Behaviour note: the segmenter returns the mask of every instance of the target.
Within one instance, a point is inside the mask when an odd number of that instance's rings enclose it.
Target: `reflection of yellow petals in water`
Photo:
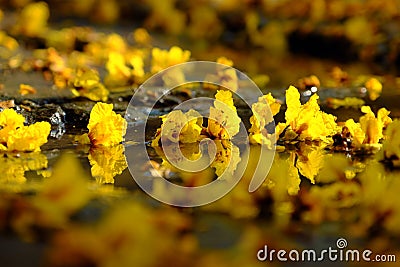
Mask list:
[[[10,226],[25,240],[33,241],[36,236],[35,230],[39,229],[50,229],[52,230],[61,228],[66,226],[70,218],[70,216],[87,204],[90,199],[91,195],[88,189],[88,178],[75,155],[67,154],[60,157],[53,169],[50,177],[46,179],[34,189],[36,193],[32,195],[14,198],[15,206],[11,203],[8,204],[12,210],[10,221]],[[37,162],[35,163],[27,163],[23,168],[39,167],[46,164]],[[40,158],[47,158],[44,156],[39,156]]]
[[[274,158],[273,164],[265,182],[264,183],[265,186],[270,189],[275,200],[276,201],[283,201],[287,199],[288,195],[295,195],[299,192],[300,179],[297,168],[294,166],[295,154],[291,153],[285,160],[280,154],[276,154]]]
[[[82,206],[88,201],[90,195],[87,189],[88,178],[75,155],[69,154],[65,154],[60,157],[54,166],[51,177],[44,181],[43,188],[37,196],[40,199],[51,202],[66,211],[73,211]]]
[[[210,166],[215,169],[215,172],[218,177],[221,177],[225,172],[228,176],[233,175],[238,165],[241,160],[239,148],[237,146],[226,140],[214,140],[216,147],[216,155],[214,160]]]
[[[185,185],[190,184],[190,186],[204,184],[211,182],[210,168],[215,169],[215,174],[220,177],[225,174],[223,177],[228,177],[233,175],[238,165],[241,160],[239,148],[227,140],[212,140],[208,145],[208,155],[203,155],[199,148],[200,142],[195,143],[181,144],[179,145],[180,153],[172,151],[178,148],[174,145],[169,145],[163,146],[163,150],[159,149],[156,149],[157,154],[163,159],[161,166],[152,166],[156,171],[158,177],[167,170],[174,172],[179,172],[182,177],[181,177],[184,181]],[[182,169],[175,167],[185,159],[190,161],[203,160],[202,162],[197,164],[206,166],[215,152],[215,159],[209,164],[209,168],[195,173],[183,171]],[[177,157],[167,159],[164,153]],[[201,183],[198,178],[202,175],[204,176]],[[189,162],[188,164],[194,164]]]
[[[305,145],[303,145],[296,163],[296,166],[299,170],[302,175],[306,177],[314,184],[315,182],[315,177],[319,172],[324,162],[325,153],[321,147],[313,147]]]
[[[60,261],[66,266],[81,266],[89,264],[95,266],[156,266],[161,261],[166,262],[171,256],[170,250],[173,246],[177,251],[180,257],[185,257],[178,238],[181,230],[187,228],[189,221],[179,213],[172,209],[159,211],[150,209],[137,203],[130,202],[117,205],[103,216],[99,223],[94,226],[78,225],[57,233],[50,251],[50,258],[51,266],[59,266]],[[152,253],[152,257],[147,256],[150,250]],[[77,255],[82,255],[82,257],[77,257]]]
[[[0,154],[0,173],[2,174],[0,180],[2,184],[10,183],[14,183],[18,184],[21,183],[25,183],[26,179],[25,176],[25,172],[30,171],[36,171],[39,175],[45,168],[46,170],[48,162],[46,156],[40,153],[36,152],[34,153],[22,153],[18,156],[11,154]]]
[[[355,170],[351,166],[351,160],[344,155],[340,154],[327,154],[322,156],[325,158],[323,159],[322,166],[314,180],[318,183],[329,183],[336,182],[342,180],[346,180],[350,176],[355,175]]]
[[[100,146],[91,148],[88,157],[91,166],[91,172],[96,181],[100,183],[114,183],[114,177],[122,173],[127,167],[127,165],[124,153],[124,147],[121,143],[120,145],[110,147],[106,147]]]

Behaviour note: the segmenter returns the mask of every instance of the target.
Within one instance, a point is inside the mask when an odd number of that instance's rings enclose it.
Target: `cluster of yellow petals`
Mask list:
[[[108,59],[106,63],[106,68],[108,72],[107,76],[105,78],[105,84],[112,87],[125,86],[131,83],[138,83],[143,82],[143,78],[145,74],[144,67],[143,57],[138,53],[136,53],[125,55],[120,52],[115,52],[113,51],[109,53]]]
[[[120,115],[115,113],[113,110],[113,105],[100,102],[97,102],[91,110],[88,126],[89,133],[81,136],[76,139],[81,143],[89,143],[95,146],[102,146],[109,147],[114,146],[119,144],[123,141],[126,132],[127,124],[126,120]]]
[[[373,78],[369,78],[365,83],[365,88],[367,89],[369,96],[369,98],[373,101],[377,99],[380,95],[383,87],[380,81],[376,78],[372,77]]]
[[[354,120],[350,119],[345,122],[345,126],[349,129],[350,132],[353,137],[354,142],[356,146],[363,144],[377,145],[384,136],[383,131],[393,120],[388,116],[391,112],[384,108],[379,109],[376,117],[369,106],[364,106],[360,109],[365,115],[361,116],[358,123],[354,122]]]
[[[210,107],[210,112],[208,122],[208,126],[207,130],[210,136],[214,137],[218,139],[225,139],[230,140],[239,132],[241,119],[237,114],[236,108],[233,102],[232,93],[227,90],[218,90],[215,96],[214,107]]]
[[[74,75],[73,79],[71,79],[70,84],[72,87],[72,91],[75,96],[82,96],[94,101],[106,101],[108,98],[109,92],[101,82],[99,75],[97,71],[93,69],[76,69]]]
[[[44,2],[37,2],[35,3],[31,3],[25,6],[22,10],[14,27],[14,33],[24,35],[30,37],[38,37],[44,36],[47,30],[47,21],[50,15],[49,6]]]
[[[381,152],[380,150],[378,158],[381,160],[391,161],[389,162],[395,167],[400,167],[400,140],[399,136],[400,126],[400,120],[397,119],[390,123],[386,130],[385,134],[386,138],[383,142]]]
[[[151,53],[152,57],[151,62],[151,72],[155,73],[174,65],[186,62],[190,59],[191,53],[189,50],[183,50],[179,47],[177,46],[173,46],[168,50],[164,50],[156,47],[152,49]]]
[[[34,94],[38,91],[33,87],[29,85],[25,84],[20,84],[19,91],[19,92],[21,95]]]
[[[162,116],[162,127],[157,130],[156,137],[152,142],[152,146],[158,146],[161,138],[162,142],[167,141],[175,143],[181,142],[182,143],[193,143],[201,140],[201,135],[203,120],[201,114],[196,111],[192,109],[185,113],[180,110],[175,110],[166,115]]]
[[[265,128],[269,123],[273,122],[273,118],[280,110],[281,104],[273,97],[271,93],[267,93],[269,94],[259,97],[258,101],[252,105],[252,110],[253,114],[250,118],[251,127],[249,130],[250,135],[249,136],[250,142],[254,144],[270,144],[269,140],[267,137],[269,133]]]
[[[50,123],[46,122],[38,122],[31,125],[26,126],[24,125],[25,119],[22,115],[18,114],[15,110],[11,109],[4,109],[0,114],[0,150],[13,151],[40,151],[40,147],[47,142],[47,138],[50,132],[51,128]]]
[[[214,106],[210,107],[210,111],[207,129],[203,125],[203,118],[200,113],[192,109],[185,113],[180,110],[175,110],[166,115],[162,116],[163,123],[161,127],[157,130],[155,139],[153,139],[152,144],[154,146],[159,146],[160,144],[159,139],[175,143],[194,143],[199,141],[208,136],[216,139],[225,140],[229,140],[239,132],[241,120],[237,114],[234,104],[231,91],[226,90],[218,90],[215,96]]]
[[[298,136],[300,140],[304,140],[308,139],[313,140],[319,140],[326,141],[328,137],[334,135],[338,129],[336,122],[336,117],[321,111],[318,102],[319,96],[315,94],[311,96],[307,103],[303,105],[300,102],[300,95],[298,91],[295,87],[291,86],[286,90],[286,101],[287,109],[285,115],[286,122],[285,126],[289,126],[292,131]],[[282,127],[278,125],[277,132],[279,132]]]

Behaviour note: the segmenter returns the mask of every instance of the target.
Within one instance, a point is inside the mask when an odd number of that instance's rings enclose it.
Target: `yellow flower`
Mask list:
[[[151,37],[148,32],[145,28],[138,28],[134,30],[133,34],[133,38],[136,43],[142,45],[149,45],[151,42]]]
[[[126,131],[127,124],[125,120],[121,115],[117,114],[113,111],[113,105],[99,102],[93,108],[90,114],[89,122],[87,127],[89,130],[88,136],[92,145],[111,146],[117,145],[122,142]]]
[[[133,70],[131,71],[133,76],[140,81],[142,81],[141,80],[145,74],[144,69],[144,64],[143,59],[141,56],[137,55],[133,55],[129,60],[130,65],[133,67]]]
[[[380,160],[384,160],[396,167],[400,167],[400,140],[399,136],[400,124],[400,120],[394,120],[388,127],[386,131],[386,139],[383,143],[382,148],[378,155],[378,159]]]
[[[162,70],[166,68],[177,64],[186,62],[190,59],[191,53],[191,52],[187,50],[183,50],[179,47],[175,46],[172,46],[169,51],[167,50],[163,50],[159,48],[156,47],[152,49],[151,71],[154,73]]]
[[[6,48],[11,51],[13,51],[18,48],[19,44],[18,44],[17,40],[16,40],[10,36],[5,32],[4,31],[0,31],[0,46],[2,46]]]
[[[308,102],[303,105],[300,102],[300,95],[296,87],[290,86],[286,92],[286,99],[287,109],[285,114],[286,124],[290,126],[293,131],[298,135],[300,139],[322,140],[325,141],[330,136],[334,135],[337,131],[336,117],[330,114],[325,113],[321,111],[318,102],[319,95],[313,94]]]
[[[373,77],[371,78],[370,78],[365,82],[365,86],[368,92],[369,96],[369,98],[373,101],[377,99],[380,95],[382,91],[382,85],[379,80]]]
[[[121,144],[117,144],[119,145],[109,147],[99,146],[91,148],[88,157],[91,167],[91,172],[96,181],[102,184],[105,183],[114,183],[114,177],[122,173],[127,167],[126,161],[124,153],[124,146]]]
[[[152,145],[155,146],[159,146],[159,140],[162,139],[162,141],[166,140],[175,143],[179,142],[184,143],[193,143],[198,141],[202,138],[201,136],[202,126],[203,120],[201,114],[194,110],[190,110],[184,114],[181,110],[175,110],[166,115],[162,117],[163,123],[160,129],[157,130],[156,138],[153,140]]]
[[[96,70],[92,69],[77,69],[75,73],[74,79],[70,82],[73,88],[72,91],[74,95],[79,96],[85,97],[93,101],[106,101],[108,98],[109,92],[100,81],[100,77]]]
[[[47,142],[47,138],[49,134],[51,129],[51,125],[47,122],[38,122],[34,124],[28,126],[24,126],[25,119],[22,115],[18,114],[12,109],[6,109],[0,113],[0,150],[17,151],[40,151],[40,147]]]
[[[17,22],[14,29],[16,34],[20,34],[25,35],[29,37],[35,37],[44,35],[47,29],[47,21],[50,15],[48,5],[44,2],[37,2],[35,3],[31,3],[25,6],[22,10],[18,17]]]
[[[250,120],[252,126],[249,130],[250,136],[250,142],[254,144],[259,143],[257,144],[269,143],[266,137],[269,134],[265,128],[267,125],[273,121],[273,117],[279,112],[281,104],[274,98],[270,92],[269,94],[259,97],[258,101],[252,105],[252,109],[253,115]]]
[[[365,133],[361,127],[361,124],[359,123],[354,122],[354,120],[352,119],[350,119],[345,122],[345,127],[347,127],[353,138],[354,144],[354,145],[359,146],[364,143],[365,137],[366,137]]]
[[[122,86],[126,85],[131,75],[131,70],[126,64],[125,59],[122,53],[116,52],[110,52],[107,63],[106,64],[106,68],[108,72],[108,74],[105,79],[105,81],[106,85],[111,86]]]
[[[217,63],[227,65],[231,67],[233,66],[233,61],[225,57],[219,57],[216,61]]]
[[[210,112],[208,122],[208,126],[207,130],[210,135],[218,139],[231,139],[239,132],[241,119],[237,114],[236,109],[233,102],[232,93],[227,90],[218,90],[215,96],[214,107],[210,107]]]
[[[364,143],[369,144],[378,144],[381,138],[383,138],[383,129],[391,122],[391,118],[387,116],[391,113],[384,108],[380,109],[377,114],[377,118],[369,106],[363,106],[361,109],[362,113],[367,113],[359,119],[361,127],[366,136]]]
[[[29,85],[25,84],[20,84],[19,91],[19,92],[21,95],[34,94],[37,92],[35,88]]]

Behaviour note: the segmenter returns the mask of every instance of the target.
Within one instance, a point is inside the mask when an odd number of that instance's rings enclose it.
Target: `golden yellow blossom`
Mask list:
[[[6,109],[0,113],[0,150],[17,151],[40,151],[40,147],[47,142],[47,138],[49,134],[51,129],[51,125],[47,122],[38,122],[34,124],[27,126],[24,125],[25,118],[21,115],[16,113],[13,109]]]
[[[87,127],[89,130],[88,136],[92,145],[111,146],[117,145],[123,141],[126,131],[127,123],[121,115],[117,114],[113,111],[113,105],[99,102],[100,103],[96,103],[91,112],[89,122]]]
[[[5,31],[0,31],[0,46],[4,47],[11,51],[13,51],[19,47],[19,45],[17,41],[12,37],[8,35],[7,34]]]
[[[154,73],[162,70],[166,68],[177,64],[186,62],[190,59],[191,53],[191,52],[187,50],[182,50],[180,47],[174,46],[167,50],[163,50],[159,48],[156,47],[152,49],[151,70]]]
[[[98,183],[114,183],[114,177],[122,173],[127,167],[127,165],[124,153],[124,146],[121,144],[117,144],[119,145],[109,147],[99,146],[91,148],[88,156],[89,162],[91,166],[91,171],[92,175]]]
[[[236,109],[234,105],[231,91],[227,90],[218,90],[215,96],[214,107],[210,107],[210,113],[208,121],[208,126],[207,130],[210,135],[218,139],[231,139],[239,132],[241,119],[237,114]]]
[[[131,70],[126,64],[125,58],[124,58],[123,54],[122,54],[118,52],[110,52],[107,63],[106,64],[106,68],[108,72],[108,74],[105,79],[105,81],[106,85],[111,86],[122,86],[126,85],[131,75]]]
[[[133,69],[131,71],[133,76],[140,82],[141,82],[144,75],[145,75],[144,66],[143,57],[142,57],[138,55],[132,55],[134,56],[130,57],[129,62]]]
[[[79,96],[85,97],[91,100],[96,101],[107,101],[109,92],[100,81],[100,77],[96,70],[92,69],[77,69],[75,73],[74,79],[70,82],[72,87],[72,91],[74,95]]]
[[[14,29],[16,34],[20,34],[25,35],[29,37],[34,37],[43,36],[47,29],[47,21],[50,15],[48,5],[44,2],[37,2],[35,3],[31,3],[25,6],[22,10],[18,17],[18,19]]]
[[[362,113],[367,113],[359,119],[361,127],[366,136],[366,138],[364,141],[365,144],[378,144],[381,138],[383,138],[383,129],[392,121],[390,117],[387,116],[391,113],[384,108],[381,108],[377,113],[377,118],[369,106],[363,106],[361,109]]]
[[[313,94],[308,102],[303,105],[300,102],[300,95],[296,87],[290,86],[286,92],[286,101],[287,109],[285,114],[286,124],[290,126],[293,131],[298,134],[300,139],[325,140],[337,132],[336,117],[330,114],[325,113],[321,111],[318,102],[319,95]]]
[[[360,123],[356,123],[353,119],[350,119],[345,122],[345,127],[347,127],[353,138],[354,145],[358,146],[364,143],[365,137],[366,137],[365,133],[361,127],[361,125]]]
[[[252,105],[252,109],[253,115],[250,120],[252,126],[249,130],[250,135],[249,137],[251,143],[266,144],[268,143],[268,139],[265,137],[269,134],[265,128],[267,125],[273,121],[273,117],[279,112],[281,104],[273,97],[271,93],[258,98],[258,101]]]
[[[159,139],[169,141],[175,143],[179,142],[184,143],[193,143],[199,141],[201,138],[202,125],[203,121],[201,114],[194,110],[190,110],[184,114],[181,110],[175,110],[166,115],[162,117],[163,123],[161,127],[157,130],[156,137],[151,144],[154,146],[159,146]]]
[[[19,92],[21,95],[34,94],[37,92],[35,88],[29,85],[25,84],[20,84],[19,88]]]
[[[386,161],[390,164],[391,164],[395,167],[400,167],[400,140],[399,136],[400,126],[400,120],[395,119],[389,126],[388,126],[385,134],[386,138],[378,155],[378,159]]]
[[[233,66],[233,61],[225,57],[218,57],[216,61],[217,63],[227,65],[231,67]]]
[[[380,95],[382,91],[382,86],[381,82],[377,79],[373,77],[371,78],[369,78],[365,83],[365,88],[367,89],[369,96],[369,98],[373,101],[377,99]]]
[[[142,45],[149,45],[151,42],[151,37],[148,32],[145,28],[138,28],[134,30],[133,34],[133,38],[136,43]]]
[[[312,87],[314,87],[319,88],[321,84],[320,85],[320,81],[317,76],[313,75],[310,76],[301,78],[302,79],[299,79],[297,83],[299,87],[299,89],[304,90],[309,89]]]

